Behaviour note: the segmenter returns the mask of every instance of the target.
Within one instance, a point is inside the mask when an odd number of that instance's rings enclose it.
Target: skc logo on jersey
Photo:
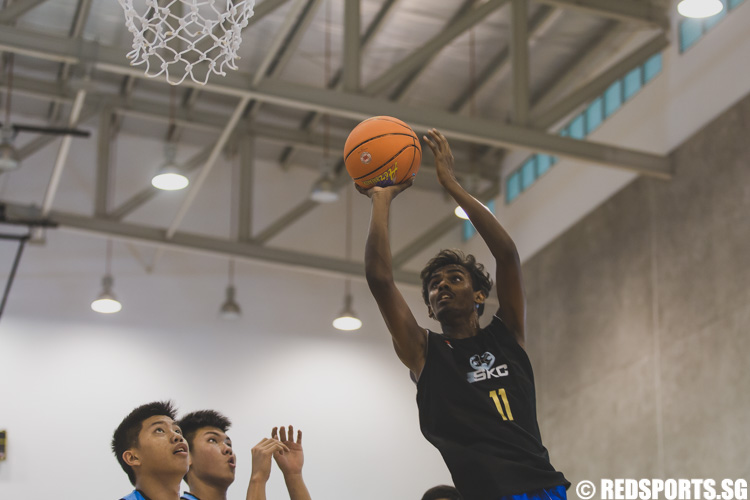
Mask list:
[[[507,363],[493,367],[496,360],[495,356],[491,352],[486,352],[481,355],[475,354],[469,359],[469,363],[475,371],[469,372],[467,374],[467,379],[469,383],[474,383],[480,381],[507,376],[509,375]]]

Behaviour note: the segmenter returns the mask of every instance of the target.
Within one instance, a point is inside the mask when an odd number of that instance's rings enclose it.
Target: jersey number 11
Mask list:
[[[493,400],[499,413],[504,420],[513,420],[513,416],[510,408],[505,389],[501,388],[494,391],[490,391],[489,395]]]

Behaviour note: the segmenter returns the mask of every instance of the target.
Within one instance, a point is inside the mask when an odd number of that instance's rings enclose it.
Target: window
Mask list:
[[[574,139],[581,139],[585,138],[586,133],[585,132],[584,115],[582,114],[574,118],[570,124],[568,129],[570,137]]]
[[[653,78],[661,72],[662,68],[662,57],[661,52],[651,57],[644,65],[644,82],[646,83],[650,82]]]
[[[683,19],[679,25],[679,46],[680,52],[684,52],[697,42],[703,36],[703,24],[702,19]]]
[[[549,170],[553,164],[555,159],[552,156],[544,154],[538,154],[536,163],[537,171],[537,177],[541,176]]]
[[[727,0],[722,0],[722,2],[726,7],[719,13],[713,16],[704,19],[703,28],[703,33],[707,32],[710,29],[717,23],[727,15],[728,8],[727,7]]]
[[[663,69],[662,53],[651,56],[644,64],[633,69],[622,78],[612,83],[602,95],[591,101],[584,111],[576,116],[558,132],[559,136],[582,140],[594,131],[610,116],[622,107],[623,103],[634,96],[644,85],[654,79]],[[510,203],[533,184],[537,179],[543,175],[558,161],[557,157],[540,153],[530,155],[506,180],[506,203]]]
[[[532,155],[523,165],[521,168],[521,190],[525,190],[532,185],[536,178],[535,166],[536,160],[536,155]]]
[[[520,170],[517,170],[507,178],[506,185],[506,202],[509,203],[519,196],[521,191],[520,182]]]
[[[586,135],[588,135],[598,128],[601,124],[604,118],[603,111],[603,98],[599,97],[592,102],[585,111],[586,120],[585,118],[586,126]]]
[[[624,93],[624,101],[628,100],[638,92],[642,86],[642,69],[640,66],[630,71],[623,79]]]
[[[617,80],[605,91],[604,98],[604,113],[605,117],[609,117],[611,115],[621,107],[623,101],[622,98],[622,80]]]

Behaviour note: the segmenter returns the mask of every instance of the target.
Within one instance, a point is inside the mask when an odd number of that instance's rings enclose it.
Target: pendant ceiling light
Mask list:
[[[241,308],[235,299],[236,291],[234,284],[234,260],[230,258],[229,263],[228,284],[225,293],[225,302],[220,306],[219,315],[221,319],[232,321],[239,319],[242,315]]]
[[[704,18],[713,16],[719,14],[724,8],[723,2],[720,0],[681,0],[677,8],[679,13],[683,16],[690,18]]]
[[[91,304],[91,309],[99,313],[105,314],[118,313],[122,308],[122,306],[113,293],[113,278],[111,274],[112,245],[112,241],[108,240],[105,262],[105,274],[102,280],[102,290],[98,297]]]
[[[163,190],[172,191],[184,189],[189,185],[189,181],[175,161],[176,155],[176,145],[173,141],[172,135],[175,129],[175,108],[176,92],[175,87],[171,87],[170,92],[170,116],[169,133],[170,137],[165,148],[165,162],[153,178],[151,182],[154,187]]]

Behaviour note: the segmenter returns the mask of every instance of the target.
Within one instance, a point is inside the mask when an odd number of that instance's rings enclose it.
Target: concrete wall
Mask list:
[[[556,467],[564,471],[574,485],[585,478],[597,484],[600,478],[748,478],[750,474],[750,434],[747,430],[750,412],[750,216],[750,96],[713,121],[672,153],[675,171],[673,181],[637,179],[524,264],[528,308],[528,348],[537,377],[539,418],[545,443]]]

